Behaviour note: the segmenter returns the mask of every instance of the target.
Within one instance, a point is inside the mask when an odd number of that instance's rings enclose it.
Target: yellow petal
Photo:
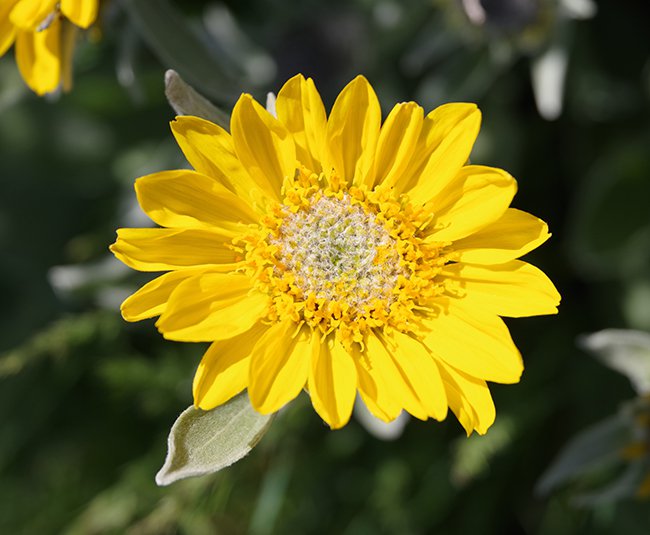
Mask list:
[[[449,299],[437,316],[422,321],[428,332],[422,334],[425,345],[438,357],[451,366],[479,379],[502,383],[517,383],[523,371],[523,363],[519,352],[512,341],[508,329],[498,316],[474,309],[462,299]]]
[[[394,330],[389,338],[385,336],[384,340],[390,353],[392,353],[395,363],[412,386],[422,406],[426,411],[428,415],[440,421],[445,420],[448,406],[444,386],[436,363],[434,358],[423,344],[411,336]]]
[[[257,184],[276,199],[280,200],[280,192],[285,178],[293,178],[296,170],[296,159],[294,142],[292,137],[284,126],[261,106],[248,94],[243,94],[234,107],[231,120],[231,130],[235,149],[238,157],[244,167]]]
[[[460,388],[457,384],[450,380],[448,374],[446,374],[441,363],[441,368],[440,372],[444,382],[446,394],[449,406],[459,422],[466,432],[467,436],[470,436],[474,429],[475,423],[475,413],[469,401],[462,394]]]
[[[517,185],[515,180],[506,172],[500,169],[475,165],[463,167],[452,183],[443,191],[430,201],[435,217],[433,223],[425,232],[429,235],[427,240],[440,241],[451,241],[464,238],[498,220],[502,217],[516,193]]]
[[[310,78],[306,80],[300,73],[287,81],[277,95],[276,104],[277,116],[294,138],[296,149],[296,156],[299,162],[310,170],[318,174],[323,170],[323,162],[326,156],[326,131],[327,121],[325,109],[320,96],[313,82]]]
[[[440,369],[446,387],[450,406],[469,436],[474,429],[481,435],[486,433],[489,428],[494,422],[496,414],[495,407],[488,387],[485,381],[475,378],[442,363]]]
[[[10,48],[14,41],[16,36],[16,32],[14,27],[10,24],[5,24],[7,21],[0,20],[0,58]]]
[[[160,315],[164,312],[169,298],[171,294],[179,284],[189,278],[203,273],[206,269],[200,268],[198,269],[189,269],[177,271],[172,271],[155,278],[129,297],[122,303],[121,310],[123,318],[127,321],[134,322]]]
[[[200,229],[166,229],[154,228],[134,229],[126,228],[117,230],[118,239],[110,248],[117,258],[134,269],[141,271],[167,271],[204,266],[218,269],[220,265],[225,265],[223,269],[232,270],[231,264],[242,261],[242,254],[231,249],[232,234],[225,231]]]
[[[444,267],[441,276],[456,282],[458,286],[452,286],[451,292],[461,294],[468,307],[480,309],[485,312],[510,317],[522,317],[557,313],[557,307],[561,298],[550,279],[540,270],[525,262],[515,260],[504,264],[488,266],[472,265],[461,263],[451,264]]]
[[[409,164],[422,128],[423,120],[423,109],[414,102],[398,103],[392,110],[381,128],[374,163],[373,172],[368,175],[366,185],[371,189],[378,184],[383,184],[387,186],[391,186],[396,183]]]
[[[311,365],[309,370],[308,385],[312,403],[316,411],[327,424],[333,429],[338,429],[346,425],[350,418],[356,393],[357,381],[357,375],[355,365],[351,357],[340,343],[336,341],[334,335],[330,334],[325,341],[321,343],[321,334],[319,330],[313,332],[311,344],[312,348]]]
[[[0,3],[0,57],[4,54],[14,42],[16,34],[16,30],[12,21],[10,20],[9,15],[18,0],[6,0]]]
[[[209,121],[194,116],[180,116],[170,123],[173,134],[178,144],[188,161],[196,171],[214,179],[246,201],[252,206],[263,196],[261,189],[246,171],[237,157],[231,135],[221,127]],[[274,191],[269,189],[266,195],[275,196]]]
[[[98,0],[61,0],[60,6],[62,12],[72,23],[81,28],[86,29],[96,21],[98,10]]]
[[[364,356],[368,366],[367,370],[377,386],[378,390],[386,389],[387,397],[395,401],[415,417],[426,421],[428,414],[418,398],[417,393],[409,377],[387,349],[383,337],[380,333],[370,333],[367,338],[366,349]],[[381,407],[387,412],[387,407]]]
[[[153,221],[162,226],[177,228],[201,228],[210,229],[216,227],[242,232],[242,224],[256,223],[259,217],[250,207],[235,194],[209,177],[190,170],[178,170],[155,173],[138,179],[135,186],[140,205],[144,211]]]
[[[268,308],[268,296],[253,291],[253,283],[249,277],[240,273],[219,273],[207,272],[199,276],[190,278],[178,286],[172,293],[168,301],[167,306],[156,325],[166,339],[181,341],[211,341],[227,339],[247,331],[264,315]]]
[[[306,326],[298,327],[296,323],[291,320],[286,320],[271,326],[259,340],[253,351],[250,364],[249,395],[253,407],[262,414],[267,414],[275,412],[298,395],[306,384],[309,371],[311,356],[311,328]]]
[[[544,243],[550,236],[547,225],[540,219],[528,213],[511,208],[508,208],[501,218],[483,229],[455,242],[453,248],[458,261],[480,264],[501,264],[520,257]]]
[[[327,137],[330,163],[344,183],[351,184],[358,186],[364,183],[366,176],[370,170],[374,159],[381,121],[381,109],[376,95],[372,87],[363,76],[356,76],[343,90],[336,99],[327,124]],[[329,175],[329,169],[324,172]]]
[[[5,27],[2,20],[0,20],[0,57],[10,48],[14,41],[16,36],[15,30],[13,26],[9,27]]]
[[[480,127],[481,115],[475,104],[465,103],[449,103],[441,106],[430,112],[424,120],[419,139],[410,164],[396,184],[397,192],[408,192],[411,201],[416,204],[424,204],[441,191],[453,180],[459,170],[467,161]]]
[[[385,422],[389,422],[393,420],[400,414],[402,407],[400,400],[391,395],[391,391],[384,383],[384,376],[377,371],[371,359],[368,355],[367,350],[362,353],[358,350],[356,346],[352,347],[352,355],[357,371],[359,394],[370,412],[376,417]]]
[[[46,21],[48,17],[54,12],[56,6],[57,0],[20,0],[15,6],[11,12],[10,17],[11,22],[20,29],[29,30],[34,30]]]
[[[27,85],[38,95],[43,95],[57,89],[61,79],[60,23],[59,19],[55,19],[47,29],[38,32],[26,31],[18,31],[15,45],[16,53],[16,61],[22,77]]]
[[[267,325],[257,322],[251,329],[230,339],[213,342],[203,357],[195,375],[193,383],[193,394],[195,406],[204,410],[210,410],[224,403],[245,389],[248,385],[250,360],[253,349],[261,337],[268,329]]]

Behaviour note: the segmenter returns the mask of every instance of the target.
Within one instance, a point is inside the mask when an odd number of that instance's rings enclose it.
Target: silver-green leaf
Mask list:
[[[230,119],[228,114],[213,104],[186,83],[176,71],[170,69],[165,72],[165,93],[168,101],[171,106],[178,115],[193,115],[210,121],[221,126],[228,131]]]
[[[358,422],[372,435],[376,438],[381,440],[390,441],[398,439],[403,433],[406,425],[410,418],[407,412],[402,411],[393,421],[386,423],[374,416],[369,410],[359,396],[357,398],[354,405],[354,414]]]
[[[580,338],[579,343],[583,348],[591,352],[604,364],[628,377],[638,394],[650,393],[650,334],[642,331],[615,329],[606,329]]]
[[[165,486],[184,478],[203,475],[216,472],[236,462],[249,453],[269,428],[274,415],[261,415],[253,409],[246,393],[242,393],[223,405],[209,411],[204,411],[191,406],[180,414],[170,431],[167,456],[164,464],[156,476],[156,483],[160,486]]]
[[[631,442],[632,435],[629,423],[626,418],[619,414],[601,421],[582,431],[569,442],[537,483],[536,492],[541,495],[545,495],[561,485],[600,466],[620,460],[620,453],[623,447]]]
[[[647,462],[644,459],[630,463],[614,480],[591,492],[578,494],[572,501],[572,504],[579,507],[595,507],[604,505],[635,496],[644,478],[648,472]]]

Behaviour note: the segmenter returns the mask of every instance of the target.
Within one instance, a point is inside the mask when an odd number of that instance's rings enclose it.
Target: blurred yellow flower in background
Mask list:
[[[39,96],[54,91],[61,85],[67,91],[71,86],[72,57],[77,28],[86,29],[96,20],[99,0],[3,0],[0,4],[0,57],[15,43],[15,54],[17,65],[26,84]]]
[[[198,117],[181,116],[171,123],[173,134],[194,170],[165,171],[140,178],[135,187],[141,207],[162,228],[120,229],[112,251],[122,261],[138,271],[166,271],[123,302],[122,314],[130,322],[160,315],[157,327],[168,340],[212,342],[197,371],[193,386],[195,406],[208,410],[247,389],[253,407],[261,413],[274,413],[306,388],[316,411],[333,429],[347,424],[358,392],[372,414],[389,422],[405,410],[419,419],[444,419],[450,406],[467,432],[485,433],[495,419],[495,408],[486,382],[517,383],[523,370],[522,358],[500,316],[517,317],[556,313],[560,297],[552,283],[539,269],[516,259],[543,243],[550,236],[544,221],[510,206],[518,184],[502,169],[466,164],[480,127],[480,112],[474,104],[458,103],[442,105],[426,115],[416,102],[397,103],[384,122],[376,94],[365,78],[358,76],[341,91],[328,118],[313,81],[299,75],[288,81],[277,95],[276,118],[247,94],[241,96],[232,112],[231,132]]]

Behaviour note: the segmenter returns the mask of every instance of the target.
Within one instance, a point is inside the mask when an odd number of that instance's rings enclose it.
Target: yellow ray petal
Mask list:
[[[364,355],[369,363],[368,371],[379,389],[386,389],[389,398],[398,402],[401,406],[418,419],[426,420],[428,416],[427,411],[419,400],[415,387],[411,382],[410,378],[401,366],[395,360],[393,356],[387,348],[382,335],[378,333],[370,333],[367,338],[367,348]]]
[[[373,168],[366,181],[366,185],[371,189],[378,184],[383,184],[390,187],[397,182],[408,165],[417,143],[423,125],[423,109],[414,102],[398,103],[392,110],[381,128]]]
[[[390,337],[384,337],[388,349],[393,355],[395,364],[401,369],[408,381],[412,386],[418,398],[428,415],[440,421],[445,420],[448,406],[444,386],[435,360],[426,347],[422,343],[408,335],[394,330]]]
[[[16,34],[14,27],[11,25],[4,25],[2,20],[0,18],[0,57],[9,49],[15,40]]]
[[[57,0],[20,0],[13,9],[10,14],[10,19],[12,23],[20,29],[29,30],[34,30],[46,21],[47,17],[54,12]]]
[[[284,126],[261,106],[248,94],[243,94],[234,107],[231,120],[231,130],[235,149],[238,157],[244,167],[257,184],[276,199],[280,200],[280,193],[284,179],[288,177],[293,178],[296,170],[296,159],[294,142],[292,137]]]
[[[370,170],[374,159],[381,121],[381,109],[376,95],[372,87],[363,76],[356,76],[343,90],[336,99],[327,124],[327,137],[330,164],[345,183],[358,186],[364,183],[366,176]],[[329,169],[324,172],[329,175]]]
[[[449,406],[459,422],[466,432],[468,438],[474,430],[475,422],[475,411],[467,399],[462,394],[459,386],[448,378],[449,376],[445,372],[441,363],[440,372],[444,382],[447,400]]]
[[[164,312],[168,299],[175,288],[182,282],[190,277],[199,275],[205,271],[202,267],[198,269],[188,269],[180,271],[173,271],[157,277],[145,285],[125,300],[121,306],[121,311],[123,318],[127,321],[134,322],[160,315]]]
[[[395,185],[398,192],[408,192],[411,201],[416,204],[422,204],[428,201],[447,186],[454,178],[456,174],[467,161],[480,127],[481,115],[475,104],[465,103],[451,103],[440,106],[428,114],[425,118],[412,160]]]
[[[14,24],[10,19],[9,15],[18,0],[6,0],[0,3],[0,57],[4,54],[14,42],[16,34],[16,30]]]
[[[498,316],[474,309],[461,299],[450,299],[435,318],[426,319],[422,322],[429,332],[421,333],[425,345],[438,357],[448,364],[472,376],[485,380],[502,383],[517,383],[523,371],[523,363],[519,352],[512,341],[508,329]]]
[[[453,248],[458,261],[480,264],[501,264],[520,257],[544,243],[550,236],[546,223],[534,216],[525,212],[511,208],[505,211],[502,217],[488,226],[454,243]]]
[[[172,292],[164,312],[155,324],[166,339],[181,341],[211,341],[227,339],[247,331],[261,318],[268,308],[268,297],[253,290],[253,283],[249,277],[240,273],[219,273],[207,272],[199,276],[190,278],[182,283]]]
[[[81,28],[86,29],[96,21],[98,10],[98,0],[61,0],[60,6],[62,12],[72,23]]]
[[[472,265],[461,263],[451,264],[444,267],[441,276],[458,284],[451,286],[451,292],[460,294],[469,307],[481,309],[485,312],[510,317],[522,317],[557,313],[557,307],[561,298],[550,279],[540,270],[525,262],[515,260],[504,264],[488,266]]]
[[[469,436],[474,429],[483,436],[494,422],[496,414],[495,407],[488,386],[484,381],[468,375],[450,366],[441,363],[440,370],[446,388],[450,406]]]
[[[268,329],[268,325],[257,323],[249,330],[232,338],[212,343],[202,359],[195,375],[193,383],[193,394],[195,406],[204,410],[210,410],[224,403],[245,389],[248,385],[250,363],[252,350],[261,337]]]
[[[26,31],[19,31],[16,36],[15,53],[16,61],[22,77],[27,85],[37,94],[42,95],[56,90],[61,80],[61,67],[60,60],[61,56],[60,45],[60,22],[57,17],[47,29],[38,32]]]
[[[0,58],[9,49],[14,42],[16,35],[15,29],[12,24],[7,24],[7,21],[0,20]]]
[[[277,95],[276,104],[277,116],[294,138],[296,149],[296,156],[299,162],[318,175],[323,169],[323,163],[326,157],[326,131],[327,121],[325,109],[320,96],[313,82],[310,78],[306,80],[300,73],[287,81]]]
[[[139,178],[136,182],[135,187],[140,205],[145,212],[153,221],[162,226],[177,228],[224,228],[236,231],[243,231],[242,224],[256,223],[260,216],[234,193],[207,176],[188,170],[164,171]]]
[[[356,368],[351,356],[335,338],[333,334],[329,335],[325,341],[321,342],[321,331],[314,331],[311,342],[312,352],[308,380],[308,385],[312,403],[316,411],[327,424],[333,429],[338,429],[346,425],[350,418],[356,393],[357,381]]]
[[[188,161],[197,172],[215,179],[254,207],[259,200],[264,196],[260,187],[245,170],[237,156],[231,135],[221,127],[209,121],[194,116],[178,116],[170,125],[176,140]],[[275,192],[270,189],[265,194],[275,198]]]
[[[291,320],[286,320],[272,326],[259,340],[253,351],[250,364],[249,393],[252,406],[261,413],[266,414],[275,412],[298,395],[307,382],[311,358],[311,328],[306,326],[298,327],[296,323]]]
[[[357,371],[359,393],[368,410],[376,417],[385,422],[389,422],[395,419],[402,411],[401,401],[392,396],[389,388],[385,385],[383,376],[376,371],[366,351],[362,354],[355,345],[352,349],[352,355]]]
[[[517,187],[516,181],[506,172],[500,169],[475,165],[463,167],[452,183],[443,191],[431,200],[431,206],[434,212],[434,221],[430,227],[425,230],[428,235],[427,240],[440,241],[451,241],[464,238],[482,229],[501,218],[515,195]]]
[[[117,230],[118,239],[110,248],[117,258],[129,266],[140,271],[167,271],[204,266],[219,269],[219,265],[224,265],[223,269],[229,271],[233,269],[232,264],[243,260],[241,253],[233,250],[230,244],[233,234],[226,231],[199,229],[166,229],[154,228],[134,229],[126,228]]]

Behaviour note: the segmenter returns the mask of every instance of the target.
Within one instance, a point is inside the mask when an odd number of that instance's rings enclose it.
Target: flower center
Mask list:
[[[283,203],[270,206],[258,229],[235,244],[245,256],[246,269],[255,280],[256,289],[269,295],[268,322],[289,318],[297,323],[305,322],[325,335],[335,331],[337,339],[349,349],[352,344],[362,344],[368,329],[387,326],[405,332],[411,332],[418,319],[434,297],[443,290],[436,276],[448,259],[443,251],[445,243],[424,242],[418,231],[430,218],[429,214],[393,198],[390,191],[347,187],[334,175],[327,177],[311,174],[303,169],[294,178],[285,180]]]
[[[279,260],[285,269],[293,273],[296,285],[307,295],[313,294],[316,298],[345,303],[351,309],[357,311],[374,299],[393,301],[392,291],[395,287],[399,276],[407,274],[399,264],[400,257],[396,249],[396,241],[377,220],[374,214],[365,212],[361,206],[352,203],[349,194],[343,194],[341,198],[321,196],[310,204],[309,208],[294,213],[286,208],[278,237],[269,241],[280,248]]]

